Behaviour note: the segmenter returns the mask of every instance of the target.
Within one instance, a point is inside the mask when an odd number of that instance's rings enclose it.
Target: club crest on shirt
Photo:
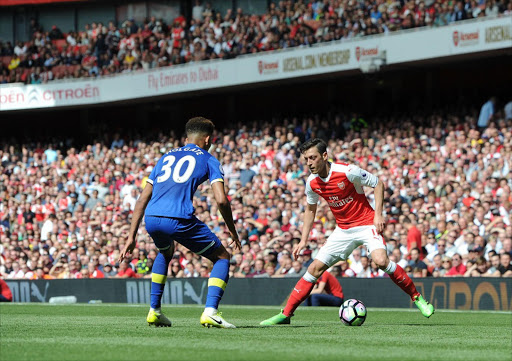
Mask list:
[[[346,189],[345,188],[345,184],[342,180],[342,182],[338,183],[338,187],[342,190]]]

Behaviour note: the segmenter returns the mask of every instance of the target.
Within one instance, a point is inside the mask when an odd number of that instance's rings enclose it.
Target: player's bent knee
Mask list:
[[[318,278],[322,275],[325,270],[327,270],[328,266],[324,264],[324,263],[317,260],[316,260],[312,262],[308,268],[308,272],[313,276],[317,278]]]
[[[384,269],[387,267],[388,263],[388,258],[386,257],[376,257],[378,258],[373,258],[373,260],[378,267],[382,269]]]

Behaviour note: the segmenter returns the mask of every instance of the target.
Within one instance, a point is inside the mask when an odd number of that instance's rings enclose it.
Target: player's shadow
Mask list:
[[[458,324],[429,324],[411,323],[407,323],[405,324],[397,324],[395,325],[410,326],[428,327],[436,327],[451,326],[455,326]]]
[[[262,326],[258,325],[249,325],[247,326],[235,326],[238,328],[243,329],[260,328],[275,328],[277,327]],[[301,325],[296,325],[292,326],[290,325],[286,325],[286,326],[282,328],[300,328],[307,327],[309,326]]]

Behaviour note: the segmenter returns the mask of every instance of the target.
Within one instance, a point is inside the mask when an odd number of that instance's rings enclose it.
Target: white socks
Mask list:
[[[161,308],[155,308],[157,309],[151,308],[150,307],[150,311],[153,311],[157,314],[161,314]]]
[[[395,272],[397,265],[396,263],[390,260],[388,265],[385,271],[388,274],[393,274]]]
[[[211,307],[207,307],[204,309],[204,313],[208,316],[212,316],[216,315],[218,311],[217,310],[217,309]]]
[[[312,275],[308,272],[306,272],[303,276],[302,278],[308,282],[313,283],[313,284],[316,283],[317,279],[317,278]]]

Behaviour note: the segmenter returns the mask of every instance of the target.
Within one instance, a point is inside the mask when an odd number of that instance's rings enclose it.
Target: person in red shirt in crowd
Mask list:
[[[88,264],[89,278],[95,279],[104,278],[106,278],[105,277],[102,271],[97,268],[96,267],[94,262],[89,262]]]
[[[445,275],[445,277],[455,276],[459,276],[462,277],[465,273],[467,270],[466,266],[462,263],[462,258],[460,254],[456,253],[452,256],[452,262],[453,266],[452,267]]]
[[[402,222],[404,226],[407,230],[407,250],[409,254],[413,248],[418,248],[420,252],[420,259],[424,259],[421,249],[422,249],[421,238],[421,233],[418,229],[411,221],[409,217],[404,217],[403,222]]]
[[[0,302],[12,302],[12,294],[10,289],[6,282],[2,279],[0,279]]]
[[[334,275],[327,271],[322,274],[311,293],[309,298],[304,303],[305,306],[333,306],[340,307],[344,300],[344,296],[341,284],[339,282]],[[339,274],[341,269],[337,266],[333,267],[331,272]]]
[[[117,276],[116,274],[115,278],[135,278],[136,276],[135,272],[133,270],[129,265],[129,263],[126,259],[125,261],[121,262],[119,266],[119,270]]]

